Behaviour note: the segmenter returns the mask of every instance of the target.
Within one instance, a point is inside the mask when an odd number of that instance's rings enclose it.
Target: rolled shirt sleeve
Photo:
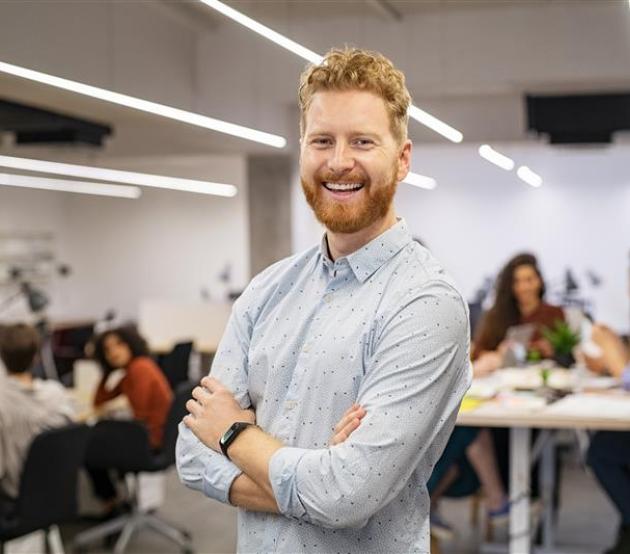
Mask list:
[[[269,477],[280,510],[285,516],[301,519],[320,526],[335,528],[363,527],[371,516],[395,499],[418,468],[426,474],[419,477],[426,481],[454,425],[459,404],[470,382],[468,313],[460,295],[445,282],[431,281],[417,291],[411,291],[402,299],[396,312],[385,315],[377,323],[357,401],[368,412],[359,427],[344,443],[325,449],[281,448],[271,457]]]
[[[223,503],[229,503],[229,492],[234,479],[243,472],[223,455],[205,446],[182,422],[179,426],[179,431],[176,449],[176,464],[180,481],[185,485]],[[213,362],[211,374],[224,384],[235,396],[242,408],[249,408],[251,404],[247,389],[247,356],[251,332],[251,323],[246,309],[247,303],[246,293],[235,303],[229,321]]]

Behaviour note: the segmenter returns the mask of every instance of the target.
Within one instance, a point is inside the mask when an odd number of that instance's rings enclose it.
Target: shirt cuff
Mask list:
[[[623,370],[621,378],[622,385],[625,390],[630,391],[630,364],[628,364],[624,370]]]
[[[177,468],[181,482],[188,487],[198,491],[211,498],[223,503],[229,503],[229,494],[230,488],[235,478],[242,473],[240,469],[222,455],[205,446],[184,424],[180,423],[176,452]]]
[[[269,467],[269,478],[278,507],[281,513],[286,516],[301,519],[305,515],[306,511],[298,496],[297,485],[297,467],[300,461],[307,451],[306,449],[291,447],[282,447],[273,454],[270,460]]]

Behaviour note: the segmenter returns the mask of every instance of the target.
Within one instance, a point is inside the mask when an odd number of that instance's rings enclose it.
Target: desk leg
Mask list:
[[[512,503],[510,514],[510,554],[529,554],[531,550],[530,523],[530,442],[531,432],[530,428],[514,427],[510,433],[510,495]]]
[[[542,531],[544,551],[552,551],[555,541],[553,496],[556,478],[555,473],[555,434],[551,431],[544,431],[550,435],[545,442],[541,456],[540,470],[539,471],[541,487],[541,497],[543,504],[543,527]]]

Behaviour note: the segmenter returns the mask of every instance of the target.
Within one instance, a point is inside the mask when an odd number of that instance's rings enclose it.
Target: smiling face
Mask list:
[[[392,133],[390,120],[384,100],[372,92],[357,90],[342,91],[321,91],[314,95],[305,116],[304,134],[301,141],[300,165],[302,186],[307,200],[319,221],[332,233],[355,233],[367,228],[393,214],[392,200],[398,183],[408,173],[411,144],[408,140],[399,145]]]
[[[534,304],[540,301],[542,286],[542,282],[534,266],[527,264],[516,267],[513,274],[512,290],[518,304],[521,305]]]

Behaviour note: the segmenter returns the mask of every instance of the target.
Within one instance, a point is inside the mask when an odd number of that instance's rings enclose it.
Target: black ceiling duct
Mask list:
[[[104,138],[112,134],[112,128],[108,126],[23,104],[0,99],[0,131],[14,133],[16,144],[46,144],[102,146]]]
[[[528,129],[535,131],[539,134],[547,134],[551,144],[576,144],[611,143],[615,132],[630,129],[630,93],[612,93],[608,94],[541,95],[526,95]]]

